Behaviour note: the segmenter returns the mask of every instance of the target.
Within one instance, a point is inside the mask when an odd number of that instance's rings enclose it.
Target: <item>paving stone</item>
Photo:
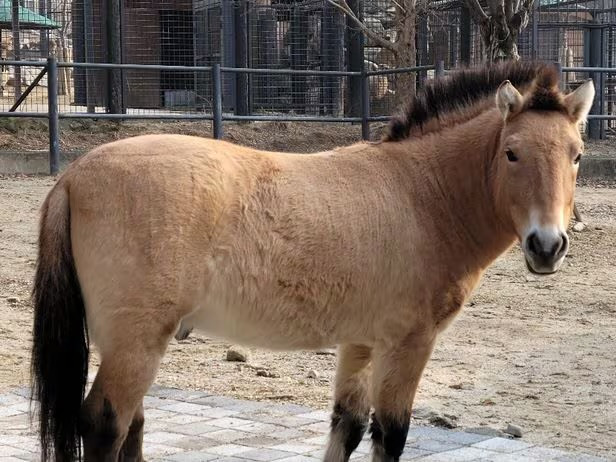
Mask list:
[[[453,431],[440,428],[432,427],[411,427],[408,433],[408,439],[433,439],[447,441],[450,439],[450,433]]]
[[[472,447],[463,447],[455,450],[438,453],[419,458],[423,462],[464,462],[475,461],[491,457],[496,454],[494,452]]]
[[[246,462],[246,459],[241,458],[237,457],[219,457],[221,458],[214,459],[213,462]]]
[[[240,413],[244,413],[253,412],[262,409],[266,408],[271,405],[271,403],[263,402],[242,401],[235,404],[229,404],[225,406],[225,409],[236,411]]]
[[[0,418],[0,428],[4,433],[8,433],[12,431],[26,432],[30,430],[30,424],[29,419],[27,414],[17,414],[19,415],[8,416]]]
[[[233,416],[239,413],[238,412],[222,408],[210,407],[212,408],[206,408],[205,405],[198,415],[212,419],[216,419],[221,418]]]
[[[0,407],[0,418],[13,416],[26,413],[28,412],[28,408],[24,409],[23,403],[18,403],[13,405],[3,406]]]
[[[162,444],[172,446],[178,446],[174,443],[176,443],[183,439],[187,438],[187,436],[182,434],[177,433],[165,432],[153,432],[151,433],[145,433],[143,438],[144,442],[151,443]]]
[[[273,436],[281,439],[288,440],[307,438],[316,436],[315,432],[304,430],[304,426],[301,430],[289,428],[281,431],[277,431],[276,433],[268,436]]]
[[[164,398],[169,398],[181,390],[173,388],[161,386],[154,384],[150,388],[147,394],[149,396],[159,397]]]
[[[277,433],[286,429],[285,427],[259,422],[254,422],[238,427],[239,430],[250,433],[254,434],[267,435],[275,436]]]
[[[251,437],[240,439],[235,441],[236,444],[238,444],[257,448],[260,447],[264,447],[271,448],[277,445],[282,444],[285,442],[283,439],[276,438],[269,436],[255,435],[251,435]]]
[[[322,410],[313,410],[289,403],[275,404],[264,402],[253,402],[209,395],[203,392],[153,386],[151,392],[144,400],[146,413],[144,456],[150,461],[183,462],[249,462],[314,462],[323,460],[328,439],[330,412]],[[415,460],[438,462],[464,462],[468,461],[499,462],[608,462],[599,457],[534,446],[524,441],[432,427],[412,427],[401,461]],[[40,459],[38,440],[33,434],[28,417],[29,403],[29,389],[23,389],[0,395],[0,462],[34,462]],[[366,434],[351,458],[352,462],[370,462],[371,441]]]
[[[169,430],[174,432],[183,434],[188,435],[202,435],[207,434],[218,431],[220,428],[209,425],[207,421],[203,422],[199,422],[190,424],[182,425],[172,425],[168,426]],[[147,419],[146,421],[146,431],[147,429]]]
[[[25,451],[25,450],[2,444],[1,446],[0,444],[0,457],[5,457],[22,455],[26,453],[28,451]]]
[[[317,445],[322,446],[328,443],[328,435],[318,435],[320,436],[315,436],[302,440],[304,443]]]
[[[498,453],[500,454],[495,454],[487,458],[480,459],[480,462],[543,462],[543,459],[540,459],[522,456],[517,453]]]
[[[229,429],[219,429],[218,431],[210,432],[203,435],[209,438],[220,442],[229,443],[252,436],[251,434],[245,432]]]
[[[3,406],[2,407],[16,404],[24,402],[27,402],[25,398],[16,394],[12,393],[8,393],[6,394],[0,395],[0,406]]]
[[[165,461],[170,462],[206,462],[211,461],[218,458],[218,456],[210,453],[198,451],[188,451],[172,455],[164,459]]]
[[[511,453],[523,450],[531,447],[532,445],[523,441],[503,438],[497,438],[492,438],[476,443],[472,444],[472,447],[494,451],[498,452]]]
[[[240,454],[241,458],[242,458],[254,461],[267,462],[281,459],[290,457],[294,455],[292,453],[279,450],[269,449],[264,448],[260,448],[245,452]]]
[[[163,419],[164,422],[175,425],[179,425],[192,424],[196,422],[200,422],[210,420],[210,418],[196,415],[186,414],[177,414],[175,416]]]
[[[176,403],[179,403],[179,401],[174,400],[161,397],[147,395],[144,397],[143,402],[146,411],[150,409],[168,405]]]
[[[230,444],[225,444],[208,448],[207,452],[221,456],[235,456],[240,454],[246,452],[253,450],[252,448],[245,446],[229,443]]]
[[[272,417],[271,422],[267,422],[289,428],[294,428],[315,423],[313,419],[292,415],[293,416],[277,417]]]
[[[466,432],[456,431],[449,431],[443,440],[458,443],[464,445],[470,445],[493,438],[492,436]]]
[[[401,456],[402,461],[419,459],[428,455],[432,454],[431,452],[426,450],[415,448],[406,448]]]
[[[12,394],[14,394],[20,396],[29,400],[31,396],[31,391],[30,387],[19,387],[19,388],[12,390]]]
[[[300,455],[296,455],[298,456],[287,457],[289,458],[280,459],[276,462],[321,462],[321,459],[308,456]]]
[[[164,419],[173,417],[177,415],[177,414],[171,411],[158,409],[146,409],[144,413],[145,415],[146,423],[148,420],[157,419]]]
[[[149,443],[151,444],[144,444],[143,449],[143,454],[145,459],[147,460],[151,458],[162,458],[162,457],[182,452],[181,448],[174,447],[161,444]]]
[[[213,409],[209,406],[203,405],[185,402],[175,402],[177,403],[161,406],[157,409],[161,410],[176,413],[183,413],[202,416],[205,411],[210,411]]]
[[[269,447],[272,449],[283,451],[296,454],[304,454],[316,451],[320,448],[320,446],[314,445],[303,444],[298,442],[297,443],[293,442],[279,444]]]
[[[304,430],[312,431],[316,433],[329,433],[330,429],[330,424],[327,422],[317,422],[312,424],[301,427]]]
[[[222,442],[215,440],[202,436],[185,436],[185,437],[172,444],[168,443],[169,444],[176,447],[191,451],[203,451],[210,447],[219,446]]]
[[[188,402],[208,397],[213,395],[208,393],[200,391],[186,390],[176,389],[172,389],[172,392],[168,395],[172,399],[182,401],[186,401]]]
[[[14,447],[19,449],[23,452],[37,452],[40,450],[40,446],[38,442],[34,436],[12,435],[0,434],[0,444]]]
[[[298,414],[297,417],[314,420],[323,421],[329,421],[331,418],[331,412],[325,411],[312,411],[310,412],[305,413],[301,414]]]
[[[243,401],[235,399],[226,397],[216,396],[210,396],[204,398],[196,399],[192,401],[193,403],[209,405],[209,406],[216,407],[236,406]]]
[[[436,453],[448,451],[462,447],[463,445],[457,443],[449,442],[441,440],[425,439],[420,439],[407,446],[408,449],[417,449],[430,452],[432,453]]]
[[[239,419],[232,417],[225,417],[223,418],[208,420],[208,424],[213,426],[222,428],[227,429],[234,429],[251,424],[251,421],[243,419]]]

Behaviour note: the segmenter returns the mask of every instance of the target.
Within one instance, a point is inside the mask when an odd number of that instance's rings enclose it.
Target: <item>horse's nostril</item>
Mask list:
[[[568,238],[565,233],[560,233],[556,236],[549,237],[542,240],[538,233],[534,232],[527,237],[527,250],[532,254],[544,260],[553,260],[559,258],[567,250],[568,242]]]
[[[558,249],[556,255],[560,256],[561,255],[567,250],[568,246],[568,237],[566,233],[561,232],[560,235],[560,244]]]
[[[539,254],[541,250],[541,243],[540,243],[538,238],[537,233],[533,232],[528,236],[527,241],[527,246],[529,251],[534,254]]]

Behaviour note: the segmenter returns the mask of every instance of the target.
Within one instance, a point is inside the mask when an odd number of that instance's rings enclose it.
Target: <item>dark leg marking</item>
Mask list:
[[[345,457],[348,459],[352,453],[357,447],[361,441],[366,430],[369,417],[367,412],[363,415],[357,415],[342,407],[341,403],[336,403],[333,411],[331,423],[332,434],[336,434],[337,437],[340,438],[344,445]]]
[[[120,455],[120,462],[139,462],[143,461],[142,451],[143,437],[144,417],[141,409],[134,418],[129,428],[128,434],[123,444]]]
[[[397,419],[387,416],[377,419],[376,415],[373,415],[370,429],[374,447],[375,454],[382,454],[385,461],[390,461],[397,462],[403,452],[409,430],[410,420],[410,413],[405,412],[402,420]]]
[[[82,408],[80,419],[79,431],[84,441],[84,456],[86,460],[105,460],[105,456],[113,454],[116,449],[114,448],[120,435],[117,426],[117,417],[109,400],[104,398],[102,409],[98,412],[94,412],[86,400]]]

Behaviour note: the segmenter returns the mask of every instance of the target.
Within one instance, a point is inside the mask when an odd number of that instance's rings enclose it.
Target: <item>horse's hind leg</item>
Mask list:
[[[412,405],[422,372],[431,354],[434,345],[435,335],[428,332],[422,332],[416,334],[412,334],[394,347],[376,347],[373,353],[373,403],[375,410],[372,420],[371,429],[373,444],[373,462],[397,462],[403,452],[407,437],[409,428]]]
[[[143,462],[142,450],[143,438],[144,414],[143,405],[141,404],[136,411],[129,428],[128,433],[121,449],[119,458],[120,462]]]
[[[324,461],[333,462],[341,462],[348,461],[351,454],[361,441],[366,429],[369,418],[370,405],[368,393],[369,370],[368,365],[370,361],[371,351],[369,347],[358,345],[344,345],[338,348],[338,359],[335,389],[335,403],[332,417],[330,437]]]
[[[134,333],[139,324],[128,321],[121,330],[125,333],[120,341],[119,333],[113,334],[113,342],[106,342],[107,348],[102,355],[102,361],[91,390],[84,402],[81,413],[81,433],[84,444],[85,462],[96,461],[107,462],[128,461],[141,461],[141,452],[143,417],[142,402],[145,394],[153,381],[166,346],[174,330],[150,325],[147,329],[142,326],[141,333]],[[133,332],[127,334],[125,326],[133,326]]]

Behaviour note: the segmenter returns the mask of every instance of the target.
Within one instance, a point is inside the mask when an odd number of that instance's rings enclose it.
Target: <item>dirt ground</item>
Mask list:
[[[554,276],[539,277],[528,274],[517,247],[498,260],[454,324],[443,334],[425,373],[416,402],[417,406],[455,417],[461,428],[486,426],[502,430],[509,422],[522,427],[525,440],[546,445],[616,457],[616,271],[616,185],[584,185],[578,189],[578,203],[588,225],[585,231],[571,234],[571,250],[563,269]],[[172,341],[157,378],[161,385],[204,390],[240,398],[293,402],[325,409],[329,406],[336,356],[309,352],[277,353],[254,350],[246,365],[224,361],[228,344],[193,334],[185,342]],[[54,180],[46,177],[0,177],[0,371],[0,392],[28,383],[28,366],[32,317],[29,295],[36,254],[36,235],[39,206]],[[260,138],[246,144],[268,144],[262,133],[241,135]],[[321,146],[334,142],[334,132],[322,134]],[[266,369],[273,377],[257,376],[258,368]],[[308,150],[312,143],[296,147],[289,141],[294,150]],[[299,128],[295,136],[306,141],[306,135]]]

